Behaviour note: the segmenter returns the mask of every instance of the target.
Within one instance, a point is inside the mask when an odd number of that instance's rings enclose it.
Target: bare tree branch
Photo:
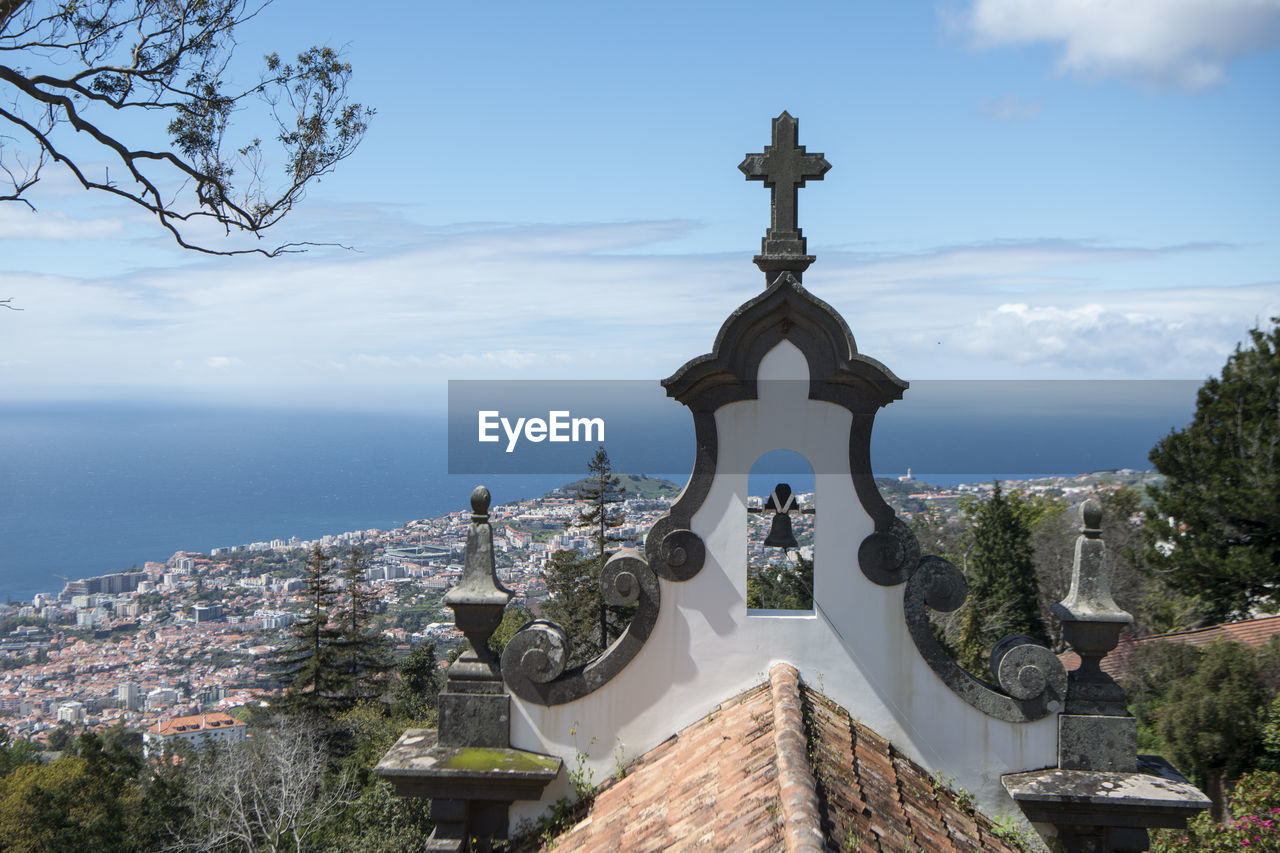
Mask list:
[[[250,740],[199,755],[187,800],[193,817],[187,826],[174,829],[176,850],[205,851],[230,849],[283,851],[305,849],[307,841],[321,825],[353,796],[354,780],[345,774],[328,781],[324,780],[327,755],[317,734],[294,721],[279,719],[256,731]]]
[[[373,112],[347,97],[352,68],[333,48],[311,47],[288,63],[271,53],[251,84],[233,85],[235,29],[259,14],[267,0],[0,0],[0,55],[23,63],[0,63],[0,119],[18,133],[0,136],[0,201],[20,202],[35,210],[28,196],[48,162],[60,165],[86,189],[108,193],[144,209],[184,248],[216,255],[257,254],[272,257],[324,243],[293,242],[271,247],[224,248],[188,235],[188,226],[201,222],[217,223],[225,234],[247,233],[259,238],[293,209],[310,185],[356,151]],[[145,142],[127,132],[129,114],[158,113],[169,116],[167,139]],[[232,118],[256,99],[264,106],[255,117],[258,132],[232,144]],[[123,168],[125,181],[90,178],[83,164],[105,158]],[[261,121],[274,125],[273,146],[263,146]]]

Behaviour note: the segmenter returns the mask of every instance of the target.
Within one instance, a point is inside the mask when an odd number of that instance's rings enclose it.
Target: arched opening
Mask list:
[[[762,455],[752,467],[748,480],[747,607],[749,613],[765,614],[771,612],[813,612],[814,504],[814,475],[812,465],[802,454],[781,448]]]

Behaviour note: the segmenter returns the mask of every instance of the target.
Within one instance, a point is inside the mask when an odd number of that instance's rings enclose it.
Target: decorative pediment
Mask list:
[[[637,548],[622,549],[600,567],[601,601],[637,608],[625,632],[594,660],[569,669],[571,637],[553,621],[533,620],[506,643],[499,666],[487,643],[511,594],[497,583],[487,490],[475,491],[464,578],[445,598],[472,647],[452,664],[440,702],[440,733],[409,730],[377,769],[403,792],[432,797],[437,830],[428,849],[462,852],[473,835],[505,838],[511,816],[534,820],[585,783],[622,771],[634,756],[670,754],[673,731],[697,732],[671,765],[702,780],[705,761],[723,761],[729,736],[707,736],[719,716],[757,750],[763,709],[745,704],[768,672],[781,800],[789,841],[815,842],[819,812],[801,802],[810,764],[834,747],[842,765],[886,768],[854,786],[871,805],[877,780],[891,779],[892,805],[908,793],[901,772],[916,767],[937,804],[941,779],[953,779],[991,814],[1015,814],[1019,802],[1030,818],[1055,823],[1068,850],[1134,849],[1134,828],[1180,821],[1207,802],[1183,783],[1159,783],[1156,796],[1137,763],[1135,722],[1124,713],[1123,692],[1098,666],[1129,619],[1111,600],[1098,508],[1086,505],[1070,595],[1053,610],[1084,664],[1069,676],[1051,650],[1024,635],[1001,639],[990,654],[990,681],[962,669],[935,636],[929,611],[954,612],[969,595],[964,575],[946,559],[921,554],[918,541],[877,490],[870,457],[872,424],[879,409],[902,397],[908,386],[882,364],[860,353],[842,316],[803,287],[800,276],[814,260],[796,223],[796,190],[831,169],[825,158],[797,144],[795,119],[784,113],[773,121],[773,143],[744,161],[740,170],[772,190],[771,224],[755,262],[766,275],[766,289],[733,312],[721,327],[710,353],[691,360],[661,384],[693,415],[696,449],[689,483]],[[801,550],[789,518],[793,511],[812,521],[812,559],[805,564],[811,592],[800,610],[768,610],[748,588],[749,561],[766,549]],[[777,451],[803,459],[814,490],[801,509],[789,484],[779,483],[764,502],[750,496],[751,478]],[[817,684],[826,709],[839,708],[849,726],[829,717],[822,727],[834,738],[807,732],[799,683]],[[698,788],[681,781],[638,812],[664,824],[668,799],[687,800]],[[768,538],[749,542],[752,512],[773,512]],[[731,762],[725,790],[744,791],[741,764]],[[724,810],[717,794],[708,801],[698,793],[693,811]],[[714,840],[732,848],[737,836],[717,825]],[[928,810],[909,804],[903,818],[913,823]],[[788,568],[771,562],[778,585]],[[600,827],[621,825],[613,814]]]
[[[763,252],[755,261],[766,274],[766,289],[733,312],[722,325],[710,353],[690,360],[662,383],[668,394],[689,408],[694,420],[696,448],[694,467],[684,491],[648,532],[643,550],[627,549],[611,556],[601,574],[601,596],[607,603],[639,605],[629,628],[599,658],[566,671],[569,638],[559,626],[542,620],[530,624],[511,640],[502,659],[503,678],[516,696],[544,706],[562,705],[589,696],[617,677],[640,653],[663,617],[663,584],[691,582],[710,561],[722,573],[738,558],[722,553],[712,554],[694,522],[720,479],[745,489],[745,467],[761,454],[794,442],[810,447],[812,471],[828,476],[826,488],[835,499],[818,512],[830,541],[814,574],[824,595],[818,611],[854,608],[861,593],[850,579],[857,573],[881,588],[904,586],[900,627],[915,645],[920,658],[953,693],[986,715],[1013,723],[1039,719],[1061,709],[1066,682],[1062,666],[1048,650],[1021,637],[1001,644],[990,684],[960,668],[933,636],[927,610],[955,610],[968,596],[963,574],[943,559],[922,556],[914,534],[886,503],[876,487],[869,451],[875,413],[902,396],[908,385],[880,362],[859,353],[851,329],[838,312],[804,288],[799,276],[812,262],[795,221],[795,189],[831,168],[824,158],[796,145],[796,120],[785,113],[774,120],[774,141],[762,155],[749,155],[742,168],[749,178],[763,180],[771,188],[773,213]],[[708,509],[712,520],[734,510],[723,498]],[[791,417],[803,428],[778,428]],[[829,479],[832,473],[845,480],[842,485]]]
[[[739,307],[721,326],[711,353],[690,360],[662,383],[668,394],[695,411],[713,410],[733,401],[758,398],[756,385],[759,366],[764,356],[783,340],[791,341],[804,354],[809,370],[809,398],[836,403],[856,412],[873,412],[899,398],[909,385],[876,360],[858,353],[853,335],[844,319],[826,303],[811,294],[791,272],[781,272],[763,293]]]

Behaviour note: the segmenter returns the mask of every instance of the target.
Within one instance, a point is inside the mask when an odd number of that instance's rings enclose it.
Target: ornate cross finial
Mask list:
[[[791,271],[797,280],[815,258],[806,254],[806,241],[797,223],[797,204],[798,188],[804,186],[807,180],[821,180],[831,166],[821,153],[807,153],[804,146],[797,145],[798,121],[785,111],[772,122],[772,143],[760,154],[748,154],[739,167],[748,180],[761,180],[771,191],[771,224],[762,243],[762,254],[753,258],[770,283],[783,271]]]

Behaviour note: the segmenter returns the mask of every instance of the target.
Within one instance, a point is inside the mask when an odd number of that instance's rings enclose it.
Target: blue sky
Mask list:
[[[770,119],[785,108],[800,119],[800,141],[834,164],[826,179],[801,190],[800,221],[817,260],[804,283],[846,316],[862,350],[907,379],[1199,379],[1215,372],[1249,327],[1280,312],[1280,3],[1273,0],[1068,0],[919,3],[377,3],[377,15],[352,15],[350,4],[278,0],[240,33],[244,58],[321,43],[343,46],[355,69],[354,94],[378,110],[362,148],[321,184],[271,239],[333,241],[353,246],[270,260],[185,255],[145,218],[111,199],[89,197],[53,171],[34,197],[40,213],[0,204],[0,292],[25,310],[0,313],[0,399],[170,400],[398,408],[442,405],[448,378],[659,378],[710,347],[722,319],[764,284],[751,262],[768,220],[768,192],[736,171],[741,158],[768,143]]]

